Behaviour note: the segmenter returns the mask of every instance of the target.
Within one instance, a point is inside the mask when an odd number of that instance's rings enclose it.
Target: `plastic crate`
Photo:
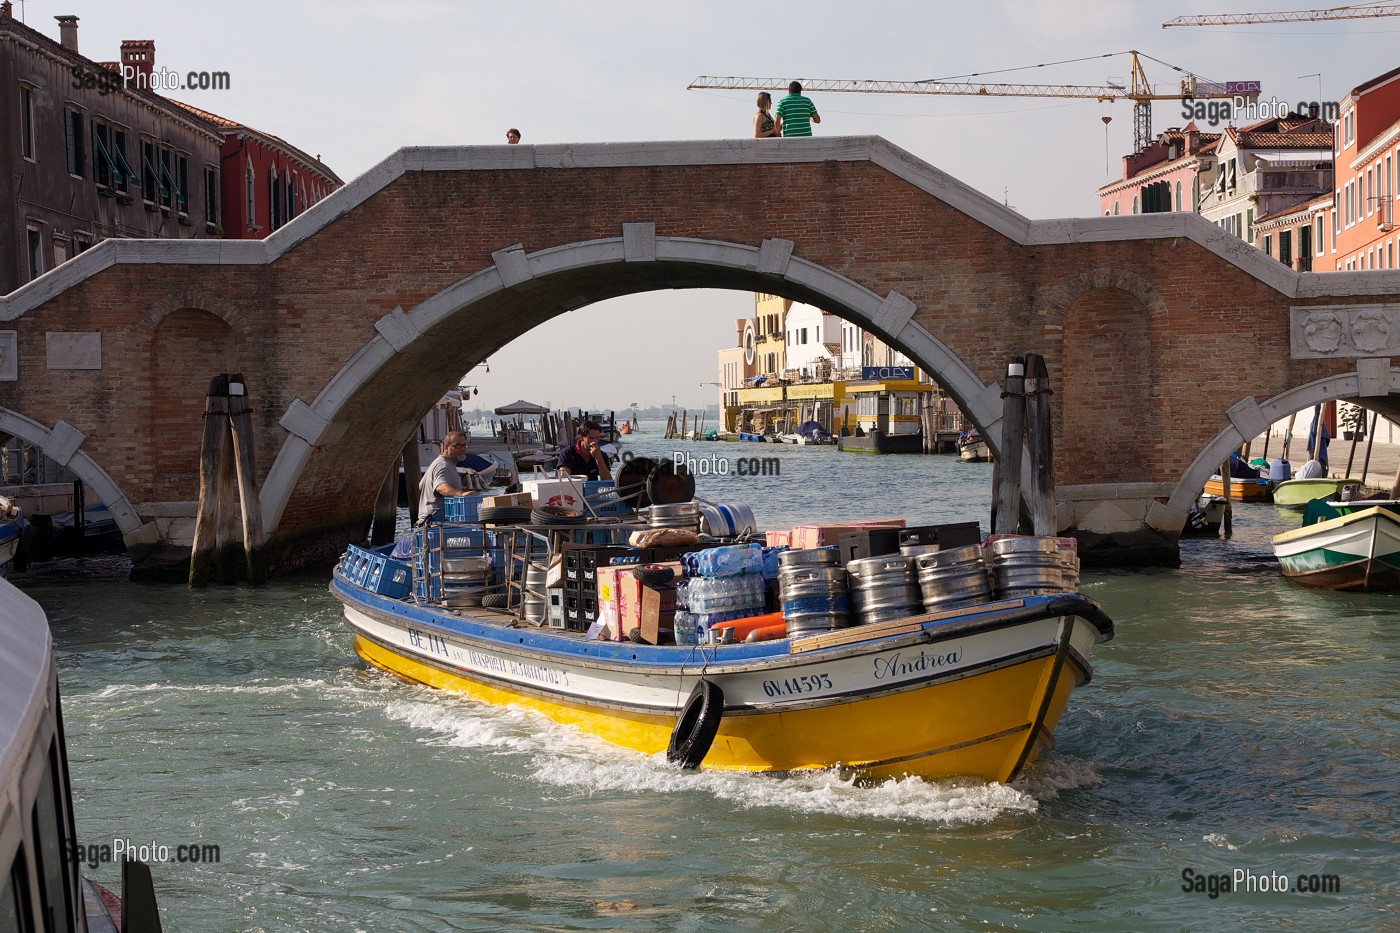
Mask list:
[[[401,599],[407,596],[411,589],[413,579],[412,568],[408,563],[377,554],[372,554],[363,586],[372,592],[392,598]]]
[[[354,545],[349,545],[340,562],[339,569],[341,576],[353,585],[363,587],[368,573],[370,560],[374,555],[364,549]]]
[[[459,522],[474,523],[479,520],[478,513],[482,499],[479,495],[468,496],[444,497],[444,517],[446,522]]]

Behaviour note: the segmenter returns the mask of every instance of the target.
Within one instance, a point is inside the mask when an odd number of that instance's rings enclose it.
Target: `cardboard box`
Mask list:
[[[643,627],[643,601],[645,592],[657,593],[655,588],[643,586],[633,575],[631,571],[636,565],[599,567],[596,572],[598,588],[598,616],[604,623],[604,640],[626,641],[630,630]],[[658,607],[658,613],[664,613],[668,608],[674,616],[674,593],[672,592],[668,606],[664,601]],[[672,568],[678,577],[681,571],[679,561],[658,565]],[[659,614],[655,623],[660,627],[661,621]]]
[[[663,587],[643,586],[641,592],[641,606],[640,633],[643,640],[649,644],[655,645],[659,644],[662,633],[674,633],[675,601],[675,585]]]
[[[559,479],[539,480],[528,480],[521,483],[522,491],[532,496],[533,502],[538,505],[564,506],[580,510],[584,509],[584,479],[575,477],[564,477]]]
[[[765,532],[766,538],[766,545],[770,547],[790,547],[791,537],[791,529],[784,529],[782,530],[769,530]]]
[[[533,507],[533,501],[530,493],[520,493],[495,495],[482,497],[481,507]]]

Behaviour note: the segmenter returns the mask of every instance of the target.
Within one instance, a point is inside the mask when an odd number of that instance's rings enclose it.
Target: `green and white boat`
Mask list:
[[[1303,526],[1275,536],[1272,543],[1283,574],[1301,584],[1336,590],[1374,591],[1400,589],[1400,500],[1345,502],[1314,500],[1305,509]]]
[[[1281,482],[1274,488],[1273,499],[1274,506],[1302,511],[1309,501],[1316,499],[1336,499],[1344,486],[1351,485],[1360,485],[1360,480],[1349,478],[1337,478],[1317,477],[1304,479],[1292,479]]]

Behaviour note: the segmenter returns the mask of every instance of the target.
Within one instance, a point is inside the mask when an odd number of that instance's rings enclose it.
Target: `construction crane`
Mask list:
[[[1327,21],[1376,18],[1400,15],[1400,3],[1377,3],[1316,10],[1227,14],[1214,14],[1177,17],[1162,24],[1164,29],[1175,26],[1212,26]]]
[[[1147,79],[1136,50],[1123,53],[1107,53],[1098,59],[1126,53],[1131,56],[1131,78],[1127,87],[1120,84],[1084,85],[964,83],[933,79],[914,81],[821,79],[800,79],[805,92],[884,93],[997,97],[1079,98],[1110,102],[1125,98],[1134,101],[1134,151],[1140,151],[1151,143],[1151,102],[1157,100],[1241,98],[1256,99],[1261,91],[1258,81],[1208,82],[1178,67],[1147,56],[1143,57],[1185,74],[1178,90],[1172,93],[1156,93]],[[688,89],[770,90],[787,86],[787,79],[700,76],[688,85]]]

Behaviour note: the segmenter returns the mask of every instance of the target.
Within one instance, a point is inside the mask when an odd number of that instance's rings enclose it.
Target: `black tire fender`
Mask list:
[[[667,751],[667,762],[680,764],[683,769],[690,770],[698,768],[710,749],[717,734],[722,716],[724,700],[722,689],[712,681],[702,679],[697,684],[678,717]]]

